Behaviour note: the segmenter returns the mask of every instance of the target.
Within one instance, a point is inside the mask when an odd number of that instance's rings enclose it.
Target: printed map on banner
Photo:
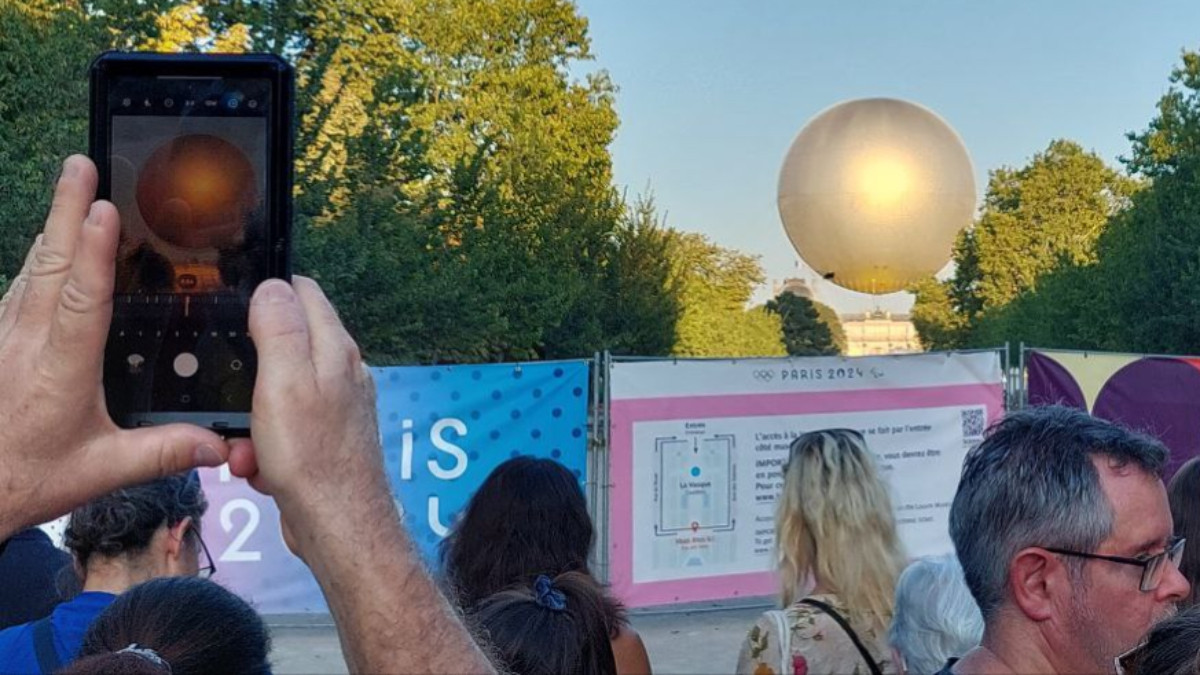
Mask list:
[[[634,503],[634,522],[655,522],[652,539],[644,528],[634,540],[634,583],[769,570],[773,563],[775,506],[783,485],[783,468],[791,441],[802,432],[826,428],[853,428],[864,434],[884,479],[890,483],[898,526],[910,556],[921,556],[947,552],[948,513],[964,454],[981,439],[986,412],[983,405],[801,416],[776,416],[645,422],[634,424],[634,447],[659,446],[655,454],[634,454],[634,493],[648,498]]]
[[[611,369],[610,582],[624,601],[634,607],[775,593],[775,513],[791,442],[804,432],[830,428],[852,428],[862,433],[890,490],[899,532],[910,557],[949,552],[948,515],[965,454],[982,439],[987,424],[1002,413],[1003,389],[998,353],[889,357],[636,362],[616,362]]]

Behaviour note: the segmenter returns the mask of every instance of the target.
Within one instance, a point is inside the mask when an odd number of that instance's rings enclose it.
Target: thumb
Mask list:
[[[164,426],[114,432],[94,442],[87,456],[87,475],[94,476],[111,491],[123,486],[138,484],[197,468],[219,466],[228,460],[230,449],[227,443],[215,432],[185,424],[173,424]]]
[[[270,279],[259,286],[252,297],[249,312],[249,330],[258,354],[259,369],[256,391],[267,381],[282,385],[297,384],[293,378],[306,376],[310,382],[313,376],[312,359],[308,321],[304,308],[290,284],[278,279]]]

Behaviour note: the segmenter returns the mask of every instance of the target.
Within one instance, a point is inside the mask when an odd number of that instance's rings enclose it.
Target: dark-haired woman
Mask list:
[[[616,675],[617,668],[608,634],[606,601],[603,591],[589,575],[579,572],[569,572],[552,579],[544,575],[536,577],[531,584],[521,584],[495,594],[478,603],[467,617],[490,649],[500,671],[517,675]]]
[[[486,479],[467,506],[460,521],[441,546],[443,576],[448,593],[466,613],[472,613],[483,600],[515,585],[531,586],[539,575],[553,578],[570,571],[591,577],[587,562],[594,542],[594,529],[578,479],[560,463],[545,458],[517,457],[500,464]],[[617,669],[621,675],[650,673],[650,661],[640,637],[629,624],[623,606],[608,594],[601,592],[600,602]]]
[[[197,574],[200,570],[199,520],[208,507],[196,473],[162,479],[107,495],[72,512],[65,536],[65,544],[72,554],[82,590],[76,597],[59,605],[46,618],[0,631],[0,673],[51,673],[75,657],[88,626],[118,595],[137,583],[156,577]]]
[[[226,675],[269,675],[270,638],[264,624],[256,612],[240,597],[212,582],[192,577],[157,578],[134,587],[114,601],[89,628],[80,651],[80,660],[62,673],[71,675],[123,673],[158,673],[164,675],[205,675],[211,673]]]
[[[1187,540],[1179,570],[1192,586],[1188,596],[1179,603],[1181,609],[1196,605],[1200,599],[1200,458],[1192,458],[1183,465],[1172,478],[1168,488],[1169,502],[1174,524],[1174,534]]]

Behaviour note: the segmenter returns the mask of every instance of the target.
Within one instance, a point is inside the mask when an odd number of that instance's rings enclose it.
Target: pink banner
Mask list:
[[[610,581],[615,592],[631,607],[771,595],[779,589],[774,574],[774,503],[782,486],[782,469],[791,440],[804,431],[845,426],[862,431],[892,489],[898,520],[911,556],[951,551],[946,520],[964,453],[982,438],[984,427],[1002,413],[1003,394],[997,354],[961,355],[962,363],[948,365],[944,356],[926,357],[768,361],[715,362],[616,363],[612,374],[610,497]],[[683,396],[681,381],[695,393]],[[704,368],[713,377],[705,388]]]

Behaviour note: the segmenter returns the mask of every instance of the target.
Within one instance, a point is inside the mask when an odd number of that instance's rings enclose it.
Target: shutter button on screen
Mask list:
[[[198,360],[193,354],[187,352],[183,352],[176,357],[173,363],[174,371],[179,377],[186,378],[192,377],[198,370],[199,365]]]

